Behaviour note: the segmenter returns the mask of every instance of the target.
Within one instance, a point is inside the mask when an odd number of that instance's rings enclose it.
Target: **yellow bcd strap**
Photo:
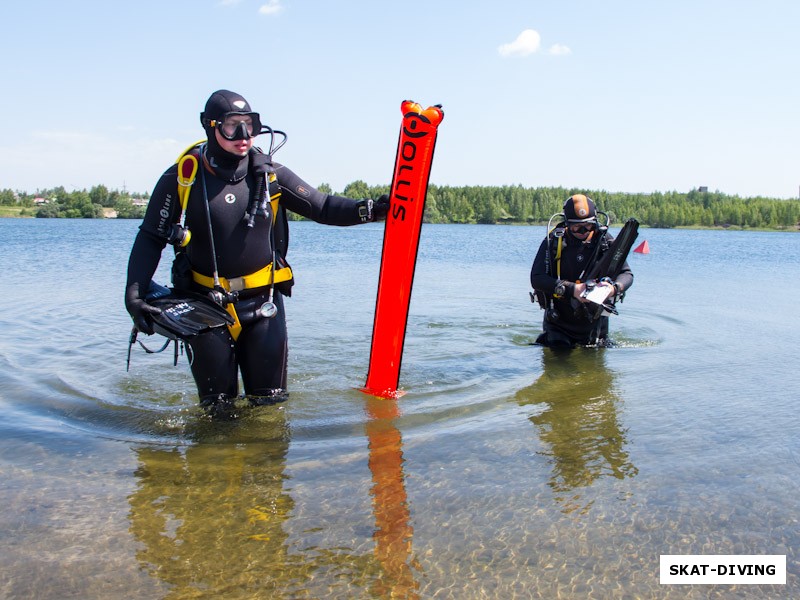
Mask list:
[[[291,280],[293,276],[290,266],[278,269],[272,278],[272,262],[262,269],[252,274],[236,278],[228,279],[220,277],[220,283],[226,291],[248,289]],[[185,214],[192,186],[195,181],[199,166],[199,161],[191,151],[204,142],[204,139],[187,147],[181,154],[176,162],[178,166],[178,193],[183,214]],[[270,193],[273,226],[276,221],[281,193],[275,172],[268,172],[267,181]],[[235,321],[228,328],[234,340],[238,339],[242,327],[233,303],[226,306],[226,310]],[[214,289],[214,278],[192,271],[194,281],[208,288]],[[191,235],[187,235],[182,247],[187,245]]]
[[[269,263],[263,268],[251,274],[234,278],[219,277],[220,284],[227,292],[236,291],[268,286],[272,283],[279,283],[290,280],[293,275],[290,267],[284,267],[275,271],[274,280],[272,277],[272,263]],[[193,281],[212,290],[215,284],[213,277],[204,275],[192,270]]]
[[[557,279],[561,280],[560,271],[560,263],[562,251],[563,243],[563,237],[560,237],[559,240],[556,256],[556,265]]]
[[[180,158],[189,153],[189,152],[202,144],[206,143],[207,140],[200,140],[193,143],[184,149],[179,156],[178,160],[176,160],[176,164],[180,159]]]
[[[230,314],[234,321],[233,323],[227,326],[230,333],[234,341],[238,340],[242,327],[233,303],[229,303],[224,309]]]
[[[177,165],[178,193],[181,209],[185,219],[186,210],[191,189],[196,177],[199,165],[198,159],[192,152],[202,141],[193,144],[183,151],[176,162]],[[185,247],[190,243],[191,237],[191,231],[185,228],[186,234],[180,244],[181,247]]]
[[[274,226],[276,221],[279,201],[281,194],[279,185],[277,183],[277,177],[275,173],[270,171],[267,175],[267,183],[270,195],[270,202],[272,210],[272,221]]]
[[[186,154],[179,159],[178,166],[178,194],[180,199],[182,211],[185,212],[188,202],[189,195],[197,173],[198,167],[198,160],[193,154]]]
[[[275,271],[274,281],[272,275],[272,262],[266,266],[253,274],[235,278],[229,278],[219,277],[220,284],[227,292],[255,288],[290,280],[293,276],[290,266],[284,267]],[[229,303],[225,308],[234,320],[234,324],[228,325],[229,331],[235,342],[241,332],[242,327],[233,303]],[[193,281],[210,289],[214,289],[214,279],[192,270]]]
[[[198,171],[199,161],[192,151],[201,142],[197,142],[183,151],[176,162],[178,166],[178,192],[181,203],[182,210],[185,213],[191,188],[195,180]]]

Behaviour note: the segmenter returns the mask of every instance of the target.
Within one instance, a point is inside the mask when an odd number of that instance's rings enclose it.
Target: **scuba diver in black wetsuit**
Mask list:
[[[226,308],[235,321],[231,327],[218,327],[184,341],[201,403],[213,412],[230,408],[238,395],[238,373],[240,369],[246,395],[253,405],[284,399],[287,385],[287,330],[282,297],[290,295],[294,277],[286,260],[288,238],[287,209],[323,224],[346,226],[385,219],[389,205],[388,197],[358,200],[322,193],[252,145],[256,136],[263,132],[260,117],[240,94],[221,89],[210,96],[200,117],[208,140],[183,154],[193,160],[197,170],[189,182],[179,178],[184,167],[180,161],[166,171],[156,185],[130,255],[125,300],[136,330],[150,334],[161,310],[147,302],[147,293],[165,245],[174,244],[176,255],[172,273],[174,289],[204,294]],[[188,188],[188,199],[181,198],[180,188]],[[267,127],[269,134],[278,133]]]
[[[589,275],[595,265],[608,250],[615,239],[607,232],[607,224],[601,227],[597,218],[597,210],[593,200],[582,194],[575,194],[564,203],[564,214],[556,215],[562,219],[552,230],[548,224],[548,234],[539,249],[532,266],[530,278],[536,299],[545,311],[542,334],[537,337],[536,344],[553,347],[596,346],[608,345],[608,317],[605,309],[614,310],[613,306],[633,283],[633,275],[626,261],[619,265],[613,278],[605,277],[596,282],[590,280]],[[588,301],[584,295],[591,287],[612,288],[604,307]]]

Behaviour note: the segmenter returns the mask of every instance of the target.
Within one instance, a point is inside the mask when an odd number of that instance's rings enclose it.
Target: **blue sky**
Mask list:
[[[686,191],[699,186],[741,196],[797,197],[800,186],[798,147],[800,140],[800,1],[673,0],[669,2],[549,0],[443,0],[427,3],[385,3],[372,0],[142,0],[126,3],[79,0],[68,2],[29,0],[6,7],[0,46],[3,89],[0,99],[4,135],[0,139],[0,188],[29,191],[63,185],[69,190],[99,185],[145,193],[187,144],[203,137],[198,115],[211,92],[224,87],[243,94],[266,123],[289,134],[289,142],[275,157],[313,185],[328,183],[337,191],[358,178],[373,185],[390,183],[404,98],[445,107],[430,181],[440,185],[485,185],[562,186],[625,192]]]

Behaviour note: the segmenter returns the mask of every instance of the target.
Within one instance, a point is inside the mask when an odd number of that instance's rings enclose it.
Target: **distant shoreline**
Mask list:
[[[764,228],[744,227],[733,225],[721,226],[686,226],[664,227],[652,227],[645,224],[641,224],[640,229],[689,230],[720,230],[743,231],[786,232],[800,232],[800,226],[777,228]],[[21,214],[27,210],[22,207],[6,207],[0,207],[0,219],[36,219],[35,214]],[[501,223],[487,224],[471,223],[467,225],[483,225],[488,226],[497,225],[528,226],[540,227],[547,226],[547,222],[533,222],[529,223],[511,222]],[[111,220],[119,220],[138,221],[141,219],[124,219],[113,217],[109,217],[97,219],[76,218],[59,218],[65,220],[96,220],[100,221]],[[616,224],[612,223],[612,229],[616,226],[621,227],[622,223]],[[459,223],[438,223],[445,225]]]
[[[430,185],[427,192],[423,222],[433,224],[491,224],[544,225],[562,212],[564,199],[579,193],[591,196],[600,212],[614,225],[634,216],[642,227],[661,229],[683,228],[782,231],[797,231],[800,227],[800,199],[783,200],[760,197],[743,198],[701,188],[683,192],[623,193],[559,187],[526,188],[519,185],[491,186],[442,186]],[[145,216],[147,199],[95,185],[91,190],[67,192],[62,188],[44,191],[35,198],[0,189],[0,216],[36,216],[42,218],[116,218],[139,219]],[[370,186],[361,180],[347,185],[342,192],[334,192],[326,183],[317,187],[322,192],[350,198],[376,198],[390,191],[388,186]],[[293,213],[288,213],[289,220],[304,220]]]

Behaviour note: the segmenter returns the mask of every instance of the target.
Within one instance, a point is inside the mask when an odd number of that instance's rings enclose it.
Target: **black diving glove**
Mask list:
[[[373,221],[384,221],[386,218],[390,208],[390,196],[387,194],[382,194],[373,204]]]
[[[149,316],[154,315],[161,314],[161,309],[147,304],[140,295],[138,282],[134,282],[127,287],[125,295],[125,303],[126,309],[131,316],[136,329],[148,335],[154,334],[152,321]]]
[[[372,222],[385,220],[390,206],[388,194],[384,194],[376,200],[368,199],[364,199],[357,201],[358,215],[362,223]]]

